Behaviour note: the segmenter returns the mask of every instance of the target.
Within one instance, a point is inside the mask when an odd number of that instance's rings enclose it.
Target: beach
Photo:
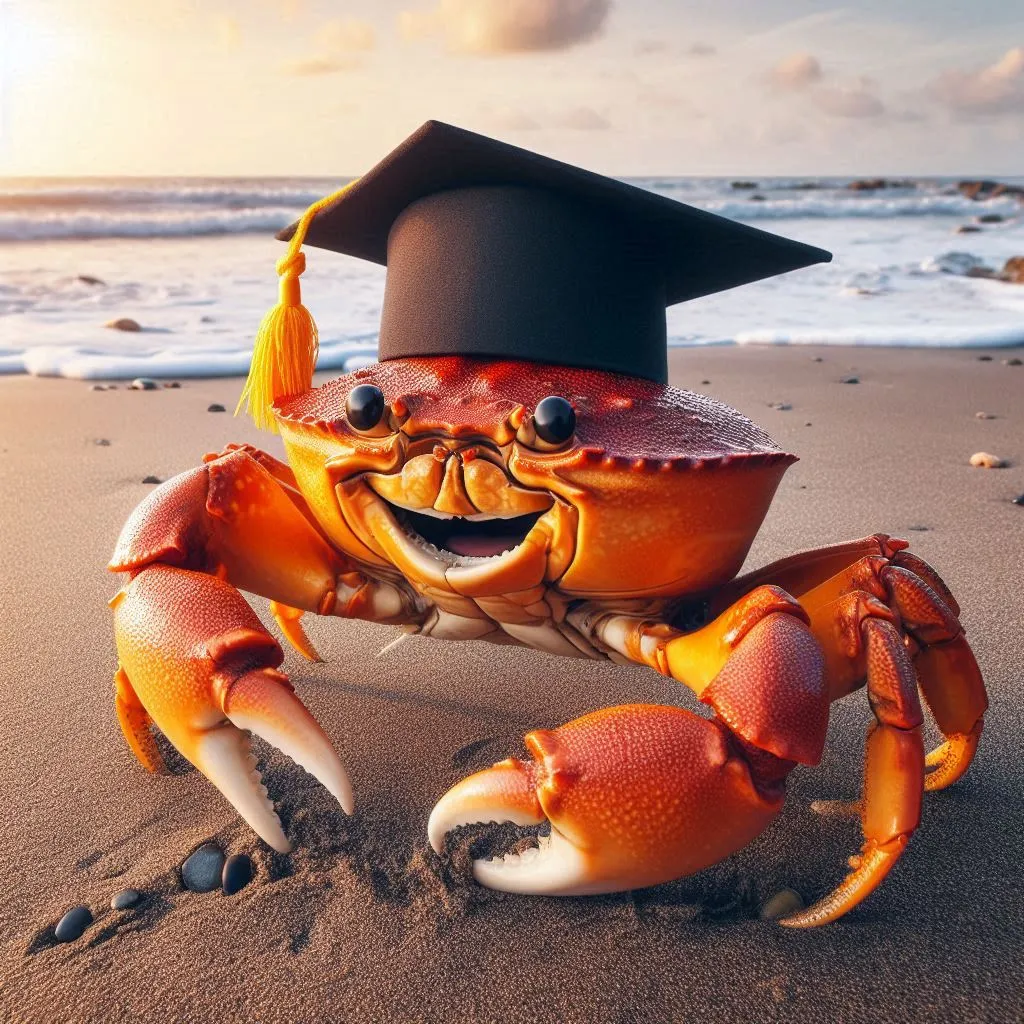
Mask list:
[[[235,407],[240,379],[182,379],[180,389],[94,391],[85,381],[16,375],[0,377],[3,672],[0,676],[0,866],[0,1019],[22,1022],[590,1021],[1015,1021],[1024,1007],[1024,827],[1024,710],[1020,698],[1024,628],[1021,567],[1024,508],[1011,501],[1024,491],[1024,366],[1009,364],[1019,350],[744,346],[672,348],[671,383],[720,398],[754,419],[801,460],[788,471],[747,562],[751,568],[805,548],[882,532],[906,538],[952,587],[992,700],[978,756],[964,780],[925,800],[922,825],[888,880],[862,906],[834,925],[797,933],[758,919],[759,905],[785,887],[812,901],[836,885],[861,841],[856,822],[813,815],[812,799],[857,796],[869,708],[863,690],[834,707],[822,764],[793,771],[781,818],[744,851],[691,878],[633,894],[565,899],[520,897],[483,890],[468,880],[466,842],[442,861],[427,846],[426,820],[434,801],[458,779],[509,755],[523,756],[522,735],[606,706],[637,701],[695,706],[680,686],[645,669],[559,659],[523,649],[413,638],[379,657],[395,628],[337,620],[312,620],[307,629],[326,662],[315,666],[288,651],[284,668],[342,755],[355,788],[357,813],[349,820],[311,776],[265,745],[256,746],[265,780],[296,850],[281,856],[262,844],[215,789],[184,762],[169,776],[150,776],[137,764],[117,728],[111,679],[116,663],[108,602],[120,582],[104,569],[122,523],[151,487],[144,477],[167,479],[232,441],[247,441],[280,455],[280,440],[208,406]],[[183,891],[177,867],[194,848],[211,839],[254,860],[258,875],[235,896]],[[69,906],[87,904],[96,920],[76,943],[56,944],[52,928]],[[145,893],[137,909],[113,911],[109,899],[128,885]],[[975,469],[968,461],[979,450],[1002,456],[1007,469]],[[252,603],[273,632],[267,601]]]

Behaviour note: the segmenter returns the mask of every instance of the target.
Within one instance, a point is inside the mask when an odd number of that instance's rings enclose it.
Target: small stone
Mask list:
[[[960,234],[977,233],[983,230],[977,225],[960,225],[955,231],[955,233]]]
[[[759,915],[762,920],[775,920],[804,909],[806,905],[801,895],[792,889],[787,888],[781,890],[762,904]]]
[[[992,361],[993,357],[987,354],[981,354],[976,357],[977,360],[987,362]]]
[[[218,413],[226,411],[225,406],[219,403],[213,403],[208,406],[207,411],[211,413]]]
[[[178,389],[181,387],[180,382],[176,381],[171,381],[167,382],[164,382],[163,387],[169,389]]]
[[[89,387],[91,391],[96,391],[101,392],[107,390],[107,386],[103,384],[93,384]]]
[[[81,274],[76,276],[78,281],[91,286],[101,286],[105,284],[103,280],[91,275]]]
[[[1005,467],[1006,461],[999,457],[986,452],[978,452],[971,456],[970,460],[970,465],[989,469],[1001,468]]]
[[[805,422],[805,427],[810,427],[812,426],[812,422],[808,421],[809,422]]]
[[[104,326],[109,328],[127,332],[138,332],[142,330],[141,325],[133,319],[129,318],[119,318],[105,323]]]
[[[129,388],[135,390],[154,390],[159,389],[160,385],[157,381],[151,378],[141,377],[131,381]]]
[[[224,853],[214,842],[201,844],[182,864],[180,870],[182,883],[186,889],[199,893],[210,892],[220,887],[222,871],[225,863]]]
[[[981,411],[980,411],[975,413],[975,417],[980,420],[991,420],[996,419],[996,415]]]
[[[148,475],[142,479],[142,483],[147,484],[161,484],[163,481],[158,477],[154,475]]]
[[[1024,506],[1024,492],[1022,494],[1012,499],[1012,503],[1019,506]]]
[[[66,912],[54,929],[54,935],[58,941],[63,943],[76,941],[93,921],[93,916],[89,908],[83,905],[77,905]]]
[[[111,442],[107,439],[103,438],[98,438],[94,440],[94,445],[103,447],[110,446]]]
[[[817,362],[819,363],[824,361],[823,357],[819,356],[814,356],[813,358],[812,356],[812,361]]]
[[[1013,357],[1002,361],[1004,365],[1011,366],[1018,366],[1022,365],[1022,360],[1017,357]]]
[[[200,323],[211,323],[215,322],[215,317],[208,315],[204,315],[200,317]]]
[[[855,376],[849,376],[841,378],[840,383],[847,384],[859,384],[860,382],[859,378]]]
[[[707,379],[701,381],[701,385],[703,386],[710,385],[711,381]]]
[[[768,407],[780,411],[788,411],[792,409],[792,404],[784,402],[772,402],[768,403]]]
[[[243,854],[236,854],[228,858],[224,864],[221,879],[222,889],[225,895],[233,895],[242,889],[252,880],[254,873],[252,862],[249,857]]]
[[[140,891],[132,888],[127,888],[115,894],[111,901],[111,907],[115,910],[122,910],[130,908],[134,906],[140,901],[142,894]]]
[[[978,216],[974,219],[980,224],[1001,223],[1006,219],[1003,215],[995,213],[990,213]]]
[[[928,532],[930,528],[925,525],[910,525],[907,530],[918,532]]]

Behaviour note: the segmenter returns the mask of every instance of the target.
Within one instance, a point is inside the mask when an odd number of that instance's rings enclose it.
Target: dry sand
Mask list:
[[[1024,510],[1009,501],[1024,490],[1024,369],[964,352],[711,349],[673,352],[673,381],[735,404],[803,458],[785,479],[750,559],[754,565],[812,545],[883,531],[908,537],[955,589],[993,701],[978,759],[965,781],[927,800],[923,826],[889,880],[865,905],[836,925],[797,934],[757,920],[757,904],[786,885],[813,899],[836,882],[860,839],[855,824],[814,817],[811,798],[857,793],[867,704],[861,693],[835,709],[824,763],[794,773],[784,816],[747,850],[696,877],[633,895],[564,900],[505,896],[450,879],[426,847],[425,822],[432,803],[456,778],[522,748],[520,738],[530,727],[553,726],[596,707],[636,700],[687,702],[681,688],[644,670],[565,661],[515,649],[415,640],[378,659],[393,629],[338,621],[312,623],[311,633],[329,663],[312,667],[290,653],[287,663],[301,694],[341,750],[357,790],[357,815],[349,821],[312,778],[264,747],[265,776],[298,852],[272,856],[198,772],[148,777],[125,747],[114,716],[110,681],[115,662],[107,600],[118,584],[103,568],[124,518],[147,492],[146,474],[168,477],[232,439],[279,447],[242,421],[206,412],[209,402],[235,403],[239,381],[184,382],[181,390],[94,392],[78,381],[0,378],[3,637],[0,710],[0,1019],[18,1021],[501,1021],[1019,1020],[1024,1011],[1022,613]],[[235,897],[183,893],[175,869],[187,852],[210,837],[258,861],[258,879]],[[51,928],[78,901],[91,906],[97,921],[74,945],[53,945]],[[109,897],[127,885],[149,894],[139,911],[113,913]],[[1008,470],[973,469],[967,459],[981,449],[1006,457]]]

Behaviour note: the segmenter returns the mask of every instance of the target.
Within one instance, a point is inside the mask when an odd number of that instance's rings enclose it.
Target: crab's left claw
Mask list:
[[[487,887],[528,894],[577,895],[629,890],[678,878],[709,866],[748,843],[772,820],[782,806],[782,789],[765,790],[754,785],[748,763],[736,749],[725,726],[714,720],[704,720],[683,709],[654,705],[626,705],[592,713],[555,730],[530,732],[525,739],[534,761],[507,760],[461,781],[438,802],[429,818],[428,831],[431,845],[440,853],[446,833],[459,825],[508,821],[525,826],[550,821],[551,835],[542,839],[538,848],[496,859],[473,861],[475,879]]]

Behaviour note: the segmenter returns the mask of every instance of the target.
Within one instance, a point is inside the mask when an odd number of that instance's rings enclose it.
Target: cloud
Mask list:
[[[287,62],[281,66],[282,73],[292,76],[301,77],[323,76],[353,70],[361,66],[359,62],[351,59],[332,57],[313,57]]]
[[[461,52],[490,54],[560,50],[591,40],[603,30],[611,5],[611,0],[440,0],[432,10],[406,10],[399,14],[399,30],[406,39],[415,40],[437,35],[442,36],[450,49]]]
[[[952,70],[943,73],[931,82],[927,90],[931,96],[954,113],[961,115],[989,115],[1012,112],[1021,113],[1024,109],[1024,47],[1017,46],[1009,50],[995,63],[976,71]]]
[[[369,22],[353,18],[330,20],[320,28],[316,35],[317,42],[327,53],[334,54],[347,52],[372,50],[376,45],[376,35],[373,25]]]
[[[856,87],[850,88],[840,87],[836,88],[821,88],[814,91],[813,98],[816,105],[827,114],[834,117],[851,118],[867,118],[878,117],[885,113],[885,107],[880,99],[863,88]]]
[[[672,53],[675,49],[670,43],[664,40],[652,39],[644,39],[637,42],[634,46],[634,55],[639,56],[652,56]],[[718,50],[713,46],[700,42],[695,42],[681,51],[684,56],[704,57],[716,54]]]
[[[786,57],[774,66],[769,74],[770,81],[780,88],[796,90],[803,89],[819,81],[823,75],[820,63],[812,54],[804,52],[799,52]]]
[[[687,53],[692,56],[711,56],[717,54],[717,48],[709,44],[698,42],[693,44],[688,48]]]

